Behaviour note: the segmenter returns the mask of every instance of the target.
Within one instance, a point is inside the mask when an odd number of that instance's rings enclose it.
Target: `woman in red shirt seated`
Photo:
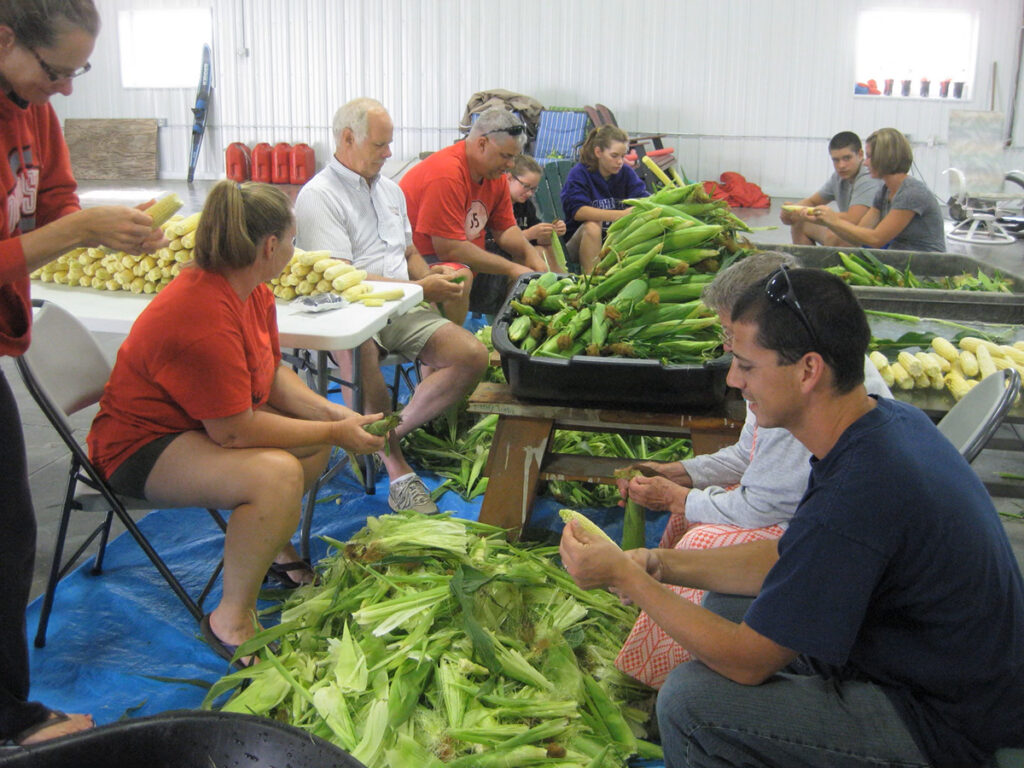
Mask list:
[[[212,507],[232,510],[225,539],[223,595],[217,607],[202,620],[202,633],[217,653],[229,659],[237,646],[255,633],[254,611],[261,582],[273,562],[290,565],[294,582],[311,581],[312,569],[301,563],[289,540],[300,519],[302,495],[323,470],[333,445],[359,454],[383,449],[384,440],[361,429],[382,414],[360,415],[313,392],[281,360],[273,295],[265,282],[279,275],[292,256],[295,226],[289,198],[274,186],[223,181],[210,190],[196,235],[195,265],[183,270],[142,312],[121,348],[87,440],[92,458],[118,493],[144,498],[157,507]]]

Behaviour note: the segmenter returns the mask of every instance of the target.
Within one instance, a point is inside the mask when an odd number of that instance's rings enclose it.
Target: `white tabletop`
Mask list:
[[[377,290],[402,288],[405,294],[401,300],[385,302],[382,307],[367,307],[361,303],[351,304],[338,309],[317,313],[302,312],[296,304],[277,300],[277,310],[280,346],[324,351],[354,348],[382,329],[392,317],[405,313],[422,301],[422,288],[415,284],[366,281]],[[31,298],[51,301],[72,313],[92,331],[127,335],[134,321],[154,295],[101,291],[94,289],[31,281]]]

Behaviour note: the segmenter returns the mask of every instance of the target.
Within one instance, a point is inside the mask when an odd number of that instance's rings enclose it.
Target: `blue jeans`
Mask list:
[[[732,682],[695,660],[678,666],[668,677],[658,696],[657,711],[666,768],[723,768],[727,766],[854,768],[897,766],[924,768],[930,765],[881,688],[869,682],[824,679],[799,662],[754,687]],[[732,620],[740,621],[750,599],[709,594],[704,606]]]

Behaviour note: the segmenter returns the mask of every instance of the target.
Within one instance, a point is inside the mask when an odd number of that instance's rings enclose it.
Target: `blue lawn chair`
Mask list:
[[[566,159],[574,162],[578,161],[580,148],[592,126],[591,120],[585,111],[581,109],[557,108],[546,108],[541,113],[533,154],[538,163],[543,165],[552,160],[559,159]]]

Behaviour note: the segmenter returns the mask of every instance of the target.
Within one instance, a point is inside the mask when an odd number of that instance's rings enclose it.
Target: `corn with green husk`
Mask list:
[[[623,531],[621,549],[626,550],[644,547],[646,543],[645,520],[645,508],[627,496],[623,520]],[[630,480],[643,474],[639,469],[632,467],[625,467],[615,470],[614,476],[618,479]]]
[[[280,643],[280,651],[261,650],[262,663],[225,677],[210,688],[204,707],[233,692],[226,706],[236,711],[251,709],[325,737],[355,755],[369,768],[397,765],[436,766],[505,766],[548,762],[584,766],[602,754],[600,766],[623,766],[633,754],[658,760],[660,752],[643,739],[645,716],[640,706],[653,692],[617,671],[613,661],[637,612],[604,590],[581,591],[554,561],[555,548],[526,548],[506,542],[503,531],[476,522],[409,514],[367,518],[367,526],[347,543],[328,541],[337,551],[322,562],[323,581],[289,596],[282,608],[280,625],[259,633],[241,649],[265,648],[270,637]]]

